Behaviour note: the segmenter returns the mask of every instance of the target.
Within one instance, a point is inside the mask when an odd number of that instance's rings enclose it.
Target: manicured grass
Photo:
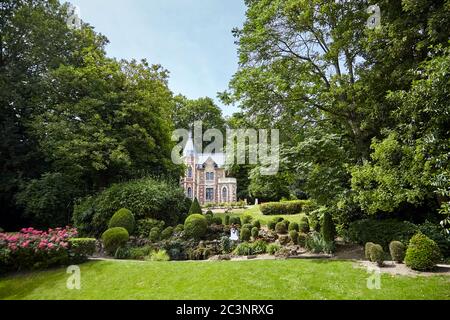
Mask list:
[[[199,299],[203,300],[222,299],[229,300],[252,299],[260,300],[285,299],[303,300],[308,299],[450,299],[450,277],[407,277],[382,275],[380,290],[368,290],[367,285],[368,275],[364,269],[354,268],[353,262],[343,261],[301,260],[274,260],[276,261],[206,262],[140,262],[106,261],[92,262],[81,265],[81,276],[82,286],[81,290],[67,290],[66,283],[68,276],[65,269],[61,269],[10,276],[0,279],[0,299],[49,299],[53,300],[68,299],[159,299],[188,300]]]
[[[254,220],[260,220],[260,221],[263,225],[267,225],[268,223],[269,222],[278,217],[281,217],[291,222],[295,222],[299,223],[301,218],[305,214],[289,215],[275,215],[267,216],[262,214],[259,208],[259,206],[253,206],[248,209],[245,210],[241,209],[234,210],[230,213],[229,214],[221,213],[216,213],[215,216],[219,216],[224,220],[225,215],[233,216],[237,216],[241,217],[245,215],[249,215],[253,217]]]

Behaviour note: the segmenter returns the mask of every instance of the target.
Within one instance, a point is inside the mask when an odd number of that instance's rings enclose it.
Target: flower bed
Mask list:
[[[77,230],[70,227],[51,229],[47,231],[42,231],[31,228],[22,229],[19,233],[10,234],[0,233],[0,270],[39,269],[57,265],[64,265],[70,263],[73,255],[71,253],[71,240],[77,236]],[[77,259],[79,259],[80,253],[76,252]]]

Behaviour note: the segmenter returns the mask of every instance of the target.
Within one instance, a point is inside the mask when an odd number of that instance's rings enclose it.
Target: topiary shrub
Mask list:
[[[298,237],[299,235],[297,231],[296,230],[292,230],[289,232],[289,236],[292,242],[296,245],[298,244]]]
[[[222,219],[219,217],[217,216],[213,218],[212,223],[216,225],[222,225]]]
[[[280,235],[278,238],[278,242],[282,245],[287,245],[289,243],[290,239],[288,235]]]
[[[261,222],[259,220],[255,220],[253,223],[253,227],[257,228],[258,230],[261,229]]]
[[[369,249],[370,261],[375,262],[376,262],[378,266],[383,267],[385,254],[383,249],[381,245],[375,244],[374,244],[369,247]]]
[[[129,235],[128,231],[124,228],[120,227],[117,227],[109,229],[103,233],[102,238],[103,243],[105,250],[109,255],[114,256],[117,249],[123,246],[125,246],[129,239]]]
[[[193,201],[191,206],[189,210],[189,215],[198,214],[202,214],[202,210],[197,198],[196,197]]]
[[[240,236],[240,240],[243,241],[249,241],[251,237],[251,233],[250,229],[246,228],[242,228],[241,231]]]
[[[268,245],[267,248],[266,252],[271,255],[275,255],[281,248],[280,244],[272,243]]]
[[[133,214],[130,210],[123,208],[122,208],[115,213],[110,220],[108,226],[109,228],[122,227],[126,229],[130,235],[134,233],[135,227],[135,219]]]
[[[297,244],[304,248],[306,246],[307,234],[301,233],[298,234],[298,239]]]
[[[242,221],[241,221],[240,217],[234,216],[236,217],[231,217],[230,220],[230,224],[233,225],[242,225]]]
[[[285,223],[286,229],[287,230],[288,230],[291,222],[287,220],[282,221]]]
[[[299,232],[300,231],[298,223],[294,222],[292,222],[289,226],[288,230],[291,231],[295,230],[295,231]]]
[[[161,240],[166,240],[170,238],[171,238],[174,232],[174,228],[170,226],[168,227],[161,232]]]
[[[228,225],[226,226],[230,225],[230,216],[228,215],[226,215],[224,221],[225,225]]]
[[[425,271],[434,269],[436,265],[440,260],[441,256],[439,248],[435,242],[423,234],[419,233],[411,238],[409,245],[406,252],[405,260],[405,264],[409,267],[414,270],[421,271]]]
[[[208,225],[206,219],[203,215],[199,214],[193,214],[188,217],[185,222],[184,226],[184,230],[185,234],[188,238],[199,239],[203,237],[206,234]]]
[[[159,228],[157,227],[153,227],[149,234],[149,240],[154,243],[159,241],[160,240],[161,232]]]
[[[309,223],[304,221],[300,221],[299,227],[299,231],[303,233],[308,233],[310,232],[310,228]]]
[[[257,239],[259,235],[259,229],[257,227],[253,227],[251,230],[251,235],[253,239]]]
[[[268,226],[269,230],[270,230],[274,231],[276,226],[276,222],[274,221],[270,221],[268,224]]]
[[[278,222],[275,227],[275,231],[280,234],[286,234],[287,232],[286,224],[283,222]]]
[[[333,221],[331,213],[328,211],[324,212],[323,220],[321,229],[321,233],[323,238],[325,242],[334,242],[336,234],[336,230],[335,225]]]
[[[394,262],[401,263],[404,261],[406,250],[406,248],[404,244],[398,241],[392,241],[389,246],[390,254]]]
[[[370,251],[372,246],[376,244],[373,244],[375,243],[369,242],[365,244],[365,258],[370,261]]]
[[[210,215],[213,216],[214,215],[212,211],[211,210],[207,210],[206,215]]]

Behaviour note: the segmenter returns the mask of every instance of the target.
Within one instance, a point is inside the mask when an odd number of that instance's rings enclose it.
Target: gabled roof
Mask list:
[[[192,137],[192,133],[191,135],[190,133],[189,138],[183,151],[183,157],[195,156],[197,164],[201,165],[205,164],[208,160],[209,158],[217,164],[217,166],[222,167],[225,165],[226,157],[227,156],[223,153],[197,153]]]

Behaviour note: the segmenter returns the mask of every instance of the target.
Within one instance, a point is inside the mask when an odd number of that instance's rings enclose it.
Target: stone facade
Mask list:
[[[196,196],[201,205],[209,203],[228,203],[237,201],[237,182],[235,178],[227,177],[225,167],[225,154],[221,153],[203,154],[196,152],[192,139],[190,137],[183,152],[183,160],[187,168],[185,176],[181,178],[181,184],[189,198],[194,199]]]

